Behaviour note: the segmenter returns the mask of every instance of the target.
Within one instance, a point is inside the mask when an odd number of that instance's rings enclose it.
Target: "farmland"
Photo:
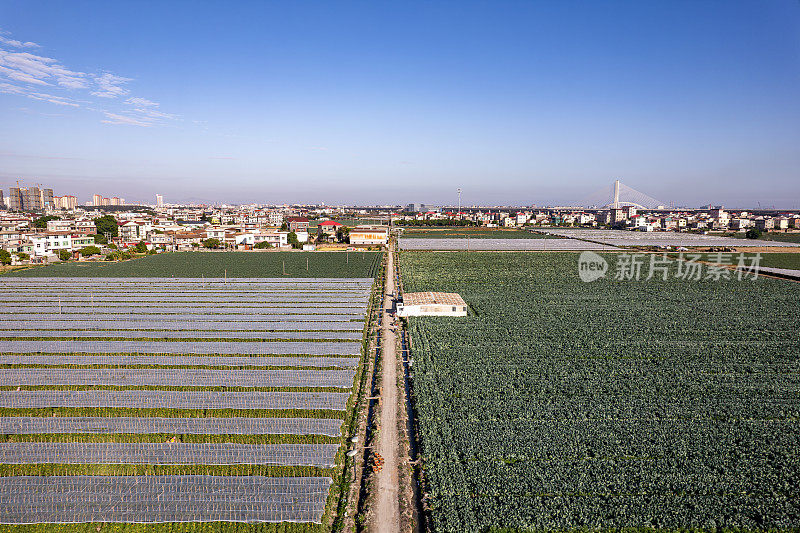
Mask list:
[[[800,284],[775,279],[704,281],[661,280],[580,282],[577,275],[577,254],[479,253],[401,252],[400,265],[404,292],[433,290],[460,293],[472,309],[468,318],[414,317],[409,320],[413,366],[413,400],[418,419],[422,462],[434,530],[438,532],[486,531],[496,527],[511,530],[549,530],[631,528],[683,529],[696,528],[792,529],[800,525],[800,327]]]
[[[267,252],[177,252],[152,255],[121,262],[73,262],[36,267],[10,272],[5,276],[38,277],[149,277],[214,278],[327,278],[331,277],[348,278],[374,278],[382,254],[375,252]]]
[[[381,253],[343,254],[261,253],[234,254],[218,253],[164,254],[118,264],[62,265],[27,270],[35,277],[1,277],[5,303],[0,312],[0,522],[9,531],[96,531],[95,524],[114,521],[116,530],[137,531],[149,523],[149,530],[184,531],[208,530],[277,531],[339,531],[349,482],[345,441],[354,432],[356,399],[363,394],[365,346]],[[287,276],[262,277],[275,268],[287,270]],[[176,268],[182,276],[166,274]]]
[[[800,270],[800,253],[761,253],[759,264],[762,267],[790,269]],[[719,254],[712,253],[699,254],[698,261],[704,261],[714,263],[719,263]],[[723,258],[729,262],[732,258],[733,263],[736,264],[739,254],[735,253],[733,254],[723,254]],[[749,260],[755,255],[751,253],[746,253],[745,256]]]
[[[588,250],[615,250],[613,246],[575,239],[562,238],[545,239],[541,238],[521,239],[523,238],[507,239],[503,238],[497,239],[487,237],[478,239],[456,238],[432,238],[400,239],[399,246],[401,250],[464,251],[565,251]]]
[[[541,229],[540,231],[551,235],[584,240],[618,246],[663,246],[706,247],[714,246],[735,247],[798,247],[800,243],[788,241],[751,239],[744,240],[722,235],[705,235],[682,232],[662,232],[658,231],[648,232],[617,230],[575,228],[568,229],[558,228],[560,229]]]
[[[488,228],[473,228],[469,227],[436,229],[434,228],[416,228],[412,227],[403,229],[402,238],[424,238],[428,239],[439,238],[503,239],[537,239],[548,238],[552,239],[558,237],[524,230],[514,229]]]

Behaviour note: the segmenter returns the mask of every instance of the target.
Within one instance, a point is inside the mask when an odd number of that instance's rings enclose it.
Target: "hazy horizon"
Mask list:
[[[618,180],[667,204],[696,207],[711,203],[740,208],[800,208],[800,3],[731,1],[687,2],[485,2],[376,4],[361,2],[327,4],[59,3],[0,1],[0,188],[41,183],[59,195],[74,194],[84,203],[93,194],[124,197],[128,203],[152,203],[159,192],[167,202],[381,204],[456,204],[460,186],[463,205],[571,205]]]

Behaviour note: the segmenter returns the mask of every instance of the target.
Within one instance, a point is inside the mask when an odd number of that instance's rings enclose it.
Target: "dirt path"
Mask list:
[[[397,366],[396,335],[391,329],[391,317],[387,311],[392,309],[392,298],[388,296],[395,293],[394,278],[393,253],[391,248],[388,252],[382,326],[382,379],[381,383],[382,391],[380,407],[381,426],[378,451],[385,461],[382,469],[377,476],[377,506],[373,515],[375,519],[369,528],[370,531],[381,533],[392,533],[400,531],[399,487],[399,471],[397,417],[399,394],[397,386]]]

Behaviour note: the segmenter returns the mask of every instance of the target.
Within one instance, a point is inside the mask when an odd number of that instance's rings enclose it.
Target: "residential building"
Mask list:
[[[41,211],[43,208],[43,191],[38,187],[16,187],[10,189],[8,204],[9,209],[13,211]],[[45,196],[48,201],[52,202],[52,189],[44,189],[48,192]]]
[[[755,219],[755,228],[761,231],[768,231],[774,228],[774,219],[770,218],[764,218],[763,217]]]
[[[282,225],[284,220],[284,216],[281,212],[272,210],[268,214],[268,222],[270,226],[274,226],[278,227]]]
[[[338,230],[343,227],[343,224],[332,220],[328,220],[319,223],[317,227],[317,231],[318,235],[335,236]]]
[[[152,226],[149,222],[137,221],[133,220],[129,220],[118,226],[118,238],[124,243],[129,243],[138,242],[145,239]]]
[[[296,233],[303,232],[307,233],[309,226],[309,220],[304,217],[287,217],[287,223],[290,231]]]
[[[48,188],[46,189],[40,189],[40,204],[42,209],[55,209],[53,190]]]
[[[254,233],[254,240],[253,238],[254,245],[263,242],[267,242],[274,247],[283,247],[288,246],[288,232],[275,230],[273,231],[266,230]]]
[[[64,196],[54,196],[53,198],[54,208],[57,209],[72,210],[76,209],[77,205],[77,199],[75,196],[68,195]]]
[[[157,194],[156,197],[156,207],[159,208],[163,207],[163,197],[161,194]]]

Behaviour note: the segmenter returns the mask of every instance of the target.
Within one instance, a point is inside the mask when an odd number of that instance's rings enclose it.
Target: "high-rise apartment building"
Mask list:
[[[42,209],[42,195],[41,191],[39,187],[30,187],[26,189],[23,189],[23,205],[26,210],[38,211]]]
[[[38,187],[13,187],[9,189],[8,208],[14,211],[40,211],[45,208],[54,208],[53,189],[42,189]]]
[[[55,207],[53,190],[48,188],[46,189],[40,189],[40,197],[41,207],[44,209],[52,209]]]
[[[69,195],[65,196],[54,196],[54,204],[55,208],[60,209],[72,210],[76,209],[77,205],[77,198],[74,196]]]
[[[161,194],[157,194],[156,197],[156,206],[160,208],[161,207],[163,207],[163,197]]]
[[[8,206],[10,210],[15,211],[22,211],[23,209],[21,188],[17,187],[12,187],[9,191],[9,195]]]

